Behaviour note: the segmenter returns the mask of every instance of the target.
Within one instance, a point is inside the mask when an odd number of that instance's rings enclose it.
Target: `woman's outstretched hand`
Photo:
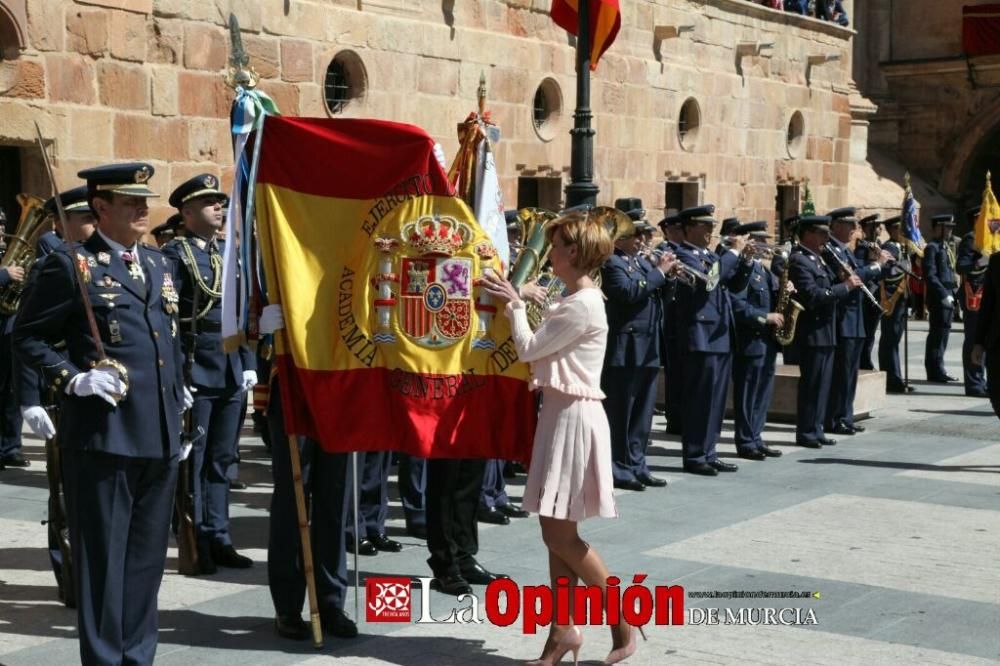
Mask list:
[[[491,271],[485,271],[482,276],[481,281],[482,288],[489,294],[495,298],[502,301],[515,303],[520,301],[521,299],[517,291],[508,280]]]

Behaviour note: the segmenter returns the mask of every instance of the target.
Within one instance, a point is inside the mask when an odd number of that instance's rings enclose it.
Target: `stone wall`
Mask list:
[[[474,108],[480,73],[486,72],[490,108],[504,136],[496,151],[507,200],[516,202],[517,176],[555,176],[568,182],[572,112],[575,99],[574,52],[569,37],[548,18],[549,0],[151,0],[21,0],[27,9],[26,43],[18,58],[0,63],[0,144],[25,145],[33,139],[32,120],[38,120],[51,146],[61,187],[74,185],[76,171],[99,162],[138,159],[151,161],[158,170],[153,183],[163,194],[196,172],[212,171],[231,178],[228,112],[231,93],[223,82],[228,50],[226,22],[231,11],[239,18],[245,44],[265,90],[287,115],[326,116],[322,80],[333,56],[351,50],[364,71],[364,94],[348,103],[342,115],[382,118],[420,124],[453,154],[457,147],[454,126]],[[715,202],[721,215],[774,220],[776,184],[809,181],[819,209],[846,204],[850,142],[851,30],[736,0],[660,0],[625,3],[621,33],[592,78],[592,102],[596,130],[596,175],[602,203],[623,196],[640,196],[656,218],[665,204],[665,181],[697,182],[700,202]],[[546,78],[559,108],[540,130],[533,123],[532,104],[536,89]],[[695,98],[702,117],[696,140],[680,145],[677,116],[687,99]],[[23,170],[26,190],[45,191],[39,161],[26,150]],[[799,149],[789,151],[785,134],[795,111],[801,112],[806,132]],[[163,200],[153,214],[157,221],[169,214]],[[677,25],[694,28],[677,35]]]

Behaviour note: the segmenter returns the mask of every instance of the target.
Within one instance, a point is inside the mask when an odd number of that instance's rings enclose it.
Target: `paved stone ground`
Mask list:
[[[868,421],[864,435],[841,438],[838,446],[815,451],[795,447],[790,425],[769,426],[767,440],[786,452],[782,459],[741,463],[740,472],[711,479],[680,474],[679,442],[663,435],[663,419],[658,417],[650,453],[654,471],[670,480],[668,489],[618,494],[620,520],[589,520],[581,529],[619,575],[647,572],[651,584],[681,584],[689,591],[818,591],[821,597],[804,600],[687,599],[688,608],[727,608],[798,607],[814,611],[816,626],[652,626],[632,663],[963,664],[1000,663],[1000,425],[985,400],[963,397],[960,385],[930,385],[917,380],[918,394],[894,397]],[[538,656],[542,638],[522,635],[518,624],[504,629],[490,625],[360,624],[362,636],[352,642],[329,638],[322,651],[274,637],[264,563],[270,479],[269,460],[259,440],[246,431],[241,475],[252,487],[233,495],[234,532],[239,546],[258,563],[252,570],[225,572],[213,578],[186,578],[167,572],[160,596],[161,638],[158,661],[164,664],[320,664],[337,659],[344,664],[512,664]],[[0,479],[0,662],[11,665],[70,664],[78,661],[73,613],[58,605],[44,550],[45,482],[41,442],[28,438],[25,449],[34,463],[29,470],[5,470]],[[521,584],[546,583],[546,560],[536,520],[527,518],[505,527],[482,527],[480,559],[488,568],[509,573]],[[362,574],[428,575],[423,544],[403,534],[401,508],[393,502],[389,532],[408,546],[402,553],[361,559]],[[611,646],[606,629],[586,628],[582,658],[598,664]],[[914,323],[911,330],[911,376],[921,378],[925,324]],[[949,373],[960,376],[960,328],[955,330],[948,358]],[[430,602],[438,618],[455,606],[454,600],[434,593]],[[724,458],[735,458],[730,423],[720,446]],[[516,498],[523,489],[523,476],[509,487]],[[168,568],[174,569],[176,550],[171,550]]]

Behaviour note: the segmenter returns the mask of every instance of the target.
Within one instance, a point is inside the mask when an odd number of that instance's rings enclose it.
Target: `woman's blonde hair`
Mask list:
[[[612,238],[604,225],[585,212],[578,212],[563,216],[552,221],[546,229],[546,239],[551,243],[557,232],[563,244],[576,246],[577,253],[572,267],[587,273],[591,272],[601,267],[612,253],[614,248]]]

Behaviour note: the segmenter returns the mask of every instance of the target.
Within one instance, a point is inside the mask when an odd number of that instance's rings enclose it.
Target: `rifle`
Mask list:
[[[75,589],[75,578],[72,551],[69,537],[62,478],[61,455],[57,434],[45,442],[46,464],[46,472],[49,488],[48,511],[48,520],[42,523],[47,525],[50,544],[57,543],[61,558],[59,585],[60,598],[68,608],[76,608]],[[58,409],[53,400],[53,406],[47,409],[58,433]]]
[[[204,433],[203,427],[193,428],[193,407],[186,410],[183,416],[181,446],[190,445],[190,449],[187,458],[179,463],[178,480],[175,496],[175,508],[178,518],[178,574],[195,576],[200,573],[195,522],[195,501],[193,487],[194,461],[193,445]],[[193,283],[190,339],[184,362],[184,379],[187,384],[191,384],[196,344],[199,286]]]

